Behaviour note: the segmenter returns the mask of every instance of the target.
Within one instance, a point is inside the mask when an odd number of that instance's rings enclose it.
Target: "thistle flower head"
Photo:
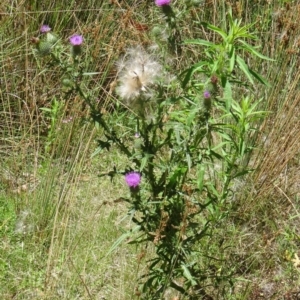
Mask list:
[[[50,25],[45,24],[40,27],[40,32],[42,33],[46,33],[52,30],[51,29],[49,26]]]
[[[69,38],[69,41],[72,46],[71,51],[72,54],[74,58],[79,55],[81,54],[82,50],[81,46],[83,42],[83,37],[81,35],[75,34]]]
[[[81,35],[75,34],[74,35],[70,37],[69,42],[70,40],[71,45],[76,46],[80,46],[83,42],[83,37]]]
[[[209,99],[211,96],[210,92],[208,91],[204,91],[203,95],[205,99]]]
[[[138,187],[141,181],[141,174],[138,172],[130,172],[125,175],[125,180],[126,182],[129,187],[130,188],[134,188]]]
[[[210,91],[206,90],[205,90],[203,94],[204,99],[203,101],[204,107],[208,110],[210,110],[212,102],[211,95]]]
[[[158,6],[170,5],[171,1],[172,0],[155,0],[155,4]]]
[[[117,88],[117,93],[123,100],[128,101],[132,100],[142,95],[146,95],[150,98],[152,94],[149,88],[156,82],[162,71],[162,66],[149,54],[141,47],[129,48],[124,56],[117,64],[118,71],[119,75],[119,85]]]

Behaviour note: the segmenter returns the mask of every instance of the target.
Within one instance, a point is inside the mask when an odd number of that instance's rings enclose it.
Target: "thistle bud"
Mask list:
[[[204,91],[203,95],[204,99],[203,102],[204,106],[208,111],[211,107],[211,94],[210,92],[206,90],[207,91]]]
[[[211,78],[211,82],[213,85],[217,85],[218,81],[218,77],[215,75],[214,74]]]
[[[151,31],[154,36],[160,36],[162,33],[162,31],[160,27],[158,26],[154,26],[156,27],[153,27],[152,31]]]
[[[47,41],[40,41],[37,45],[37,49],[40,55],[47,55],[51,52],[52,44]]]
[[[54,33],[48,32],[46,34],[46,41],[51,44],[53,45],[54,44],[58,41],[58,38]]]
[[[63,86],[68,87],[72,87],[73,86],[73,82],[69,79],[67,78],[63,78],[62,81]]]
[[[83,42],[83,37],[80,35],[74,34],[76,35],[71,36],[69,40],[72,46],[72,54],[74,57],[81,54],[81,46]]]
[[[141,149],[143,142],[141,138],[140,139],[140,135],[139,133],[135,133],[134,148],[137,150],[141,150]]]

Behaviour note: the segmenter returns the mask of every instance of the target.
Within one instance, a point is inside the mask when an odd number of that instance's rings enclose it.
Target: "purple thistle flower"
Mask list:
[[[172,0],[155,0],[155,4],[158,6],[161,6],[170,5],[171,1]]]
[[[80,35],[74,34],[76,35],[71,36],[69,40],[71,44],[71,45],[76,46],[80,46],[83,42],[83,37]]]
[[[138,172],[130,172],[125,175],[125,180],[127,184],[130,188],[134,188],[138,187],[141,181],[141,174]]]
[[[52,28],[48,27],[50,26],[45,24],[40,27],[40,32],[42,33],[46,33],[52,30],[50,29]]]
[[[203,95],[205,99],[209,99],[211,96],[210,92],[209,91],[205,91],[203,94]]]

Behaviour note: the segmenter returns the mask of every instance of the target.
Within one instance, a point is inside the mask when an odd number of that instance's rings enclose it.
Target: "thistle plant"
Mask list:
[[[189,298],[206,296],[205,285],[221,280],[230,282],[232,274],[223,265],[224,273],[211,275],[202,262],[208,253],[200,250],[203,242],[214,238],[214,228],[220,226],[231,212],[230,192],[235,180],[251,171],[248,167],[246,159],[253,147],[248,137],[256,130],[254,123],[265,113],[255,111],[259,102],[244,96],[239,102],[231,99],[232,106],[230,112],[215,103],[214,98],[218,90],[216,76],[211,76],[209,84],[211,90],[206,90],[207,82],[203,82],[202,93],[192,97],[189,89],[183,90],[181,95],[166,95],[161,82],[152,82],[152,88],[156,88],[157,92],[151,91],[151,99],[156,103],[152,112],[155,117],[148,120],[141,112],[136,118],[136,124],[131,123],[132,131],[138,129],[137,145],[123,144],[129,163],[128,168],[138,171],[126,173],[125,179],[130,191],[130,197],[126,199],[129,204],[129,214],[136,225],[132,232],[140,231],[140,235],[132,243],[151,243],[155,249],[156,256],[148,262],[148,272],[142,275],[139,293],[146,299],[161,299],[168,289],[172,289]],[[133,97],[124,97],[123,101],[146,103],[147,99],[142,88],[143,84],[138,84]],[[127,82],[119,73],[118,96],[126,96],[119,91],[126,90],[124,86]],[[211,119],[210,113],[214,106],[219,109],[219,117]],[[111,251],[123,240],[129,236],[127,232],[115,243]],[[211,262],[219,269],[219,258],[215,256]],[[216,172],[213,167],[217,164],[222,165],[222,171]],[[213,135],[220,139],[214,142]],[[140,173],[144,181],[140,182]],[[124,65],[128,64],[125,58]]]
[[[176,84],[170,83],[160,56],[152,54],[140,46],[129,48],[117,63],[118,85],[115,92],[124,106],[121,111],[116,110],[112,115],[103,115],[96,106],[91,94],[83,90],[81,83],[84,73],[77,68],[80,52],[75,47],[81,47],[82,37],[76,36],[71,37],[73,65],[71,69],[67,63],[61,63],[61,54],[52,56],[61,65],[70,90],[82,97],[90,109],[91,119],[105,132],[98,140],[98,148],[96,153],[116,147],[127,159],[127,167],[123,170],[118,170],[114,167],[108,174],[113,177],[123,175],[128,188],[128,197],[124,198],[128,203],[128,215],[136,226],[119,238],[108,253],[109,254],[124,240],[131,236],[131,243],[140,244],[146,248],[150,243],[156,254],[147,262],[147,270],[142,274],[136,291],[144,299],[162,299],[170,288],[188,299],[198,299],[208,296],[206,286],[222,284],[232,287],[234,268],[221,257],[227,250],[227,245],[216,239],[224,222],[232,213],[233,202],[231,197],[236,180],[251,171],[248,165],[248,159],[254,146],[249,138],[256,130],[257,122],[265,113],[257,110],[260,101],[245,95],[236,100],[226,90],[233,89],[234,83],[233,71],[239,66],[245,73],[248,80],[254,71],[243,68],[242,52],[237,54],[238,50],[247,50],[251,54],[265,58],[243,40],[243,37],[256,38],[248,32],[251,26],[240,26],[240,22],[232,20],[230,15],[230,29],[228,34],[209,24],[206,25],[220,34],[224,40],[221,45],[199,40],[198,44],[207,46],[206,59],[186,70]],[[125,135],[116,124],[121,120],[128,130]],[[192,75],[198,72],[204,73],[203,80],[195,80]],[[210,250],[215,244],[219,245],[218,254],[211,255]],[[169,6],[166,2],[158,1],[163,9]]]
[[[58,37],[53,33],[52,34],[51,29],[49,25],[45,24],[40,27],[40,31],[41,37],[37,38],[35,38],[35,37],[31,39],[32,43],[36,44],[36,51],[39,55],[44,56],[50,54],[53,49],[58,41]]]
[[[188,299],[199,299],[199,297],[209,297],[205,288],[207,285],[227,282],[228,287],[232,285],[234,268],[223,261],[221,257],[227,246],[219,246],[220,257],[210,255],[210,246],[216,238],[216,228],[220,227],[232,213],[233,204],[231,198],[237,179],[252,171],[247,162],[254,146],[249,137],[255,133],[258,120],[264,116],[265,112],[257,111],[260,101],[244,95],[237,101],[233,98],[233,94],[227,92],[233,90],[234,78],[233,71],[238,67],[246,74],[246,78],[253,84],[252,75],[265,84],[265,80],[253,70],[244,67],[242,54],[237,54],[238,50],[247,50],[252,54],[268,60],[241,38],[256,38],[248,32],[251,26],[240,26],[241,21],[233,21],[229,11],[229,21],[230,29],[228,34],[209,24],[206,25],[220,34],[224,40],[221,45],[205,41],[187,42],[208,46],[206,60],[186,70],[181,82],[183,89],[180,94],[166,93],[166,86],[161,84],[163,80],[150,82],[153,89],[157,89],[146,96],[148,91],[140,78],[138,71],[133,72],[124,77],[124,73],[119,72],[119,86],[116,90],[122,101],[134,101],[141,104],[142,111],[148,97],[155,103],[152,119],[147,119],[143,113],[138,114],[136,126],[132,121],[132,131],[138,129],[139,135],[138,147],[126,145],[126,153],[130,163],[128,167],[136,170],[144,177],[136,189],[130,186],[130,197],[126,199],[129,204],[129,215],[137,225],[132,231],[141,233],[132,243],[144,244],[152,243],[156,256],[147,262],[148,270],[141,277],[141,285],[138,293],[145,299],[162,299],[168,290],[172,289]],[[135,80],[135,92],[131,98],[124,92],[131,89],[132,85],[128,84],[129,80]],[[204,81],[195,81],[192,75],[197,72],[205,73]],[[122,66],[133,65],[130,55],[127,61],[125,56]],[[123,240],[129,236],[127,232],[114,244],[113,249]],[[212,267],[220,272],[211,272],[207,266]],[[216,117],[211,118],[211,112],[214,108]],[[124,176],[128,185],[128,175]],[[240,83],[247,85],[246,81]]]
[[[61,80],[61,93],[52,102],[52,107],[45,107],[40,109],[45,112],[51,121],[49,128],[48,138],[46,150],[49,149],[50,144],[54,141],[55,137],[54,133],[56,129],[57,122],[57,118],[62,116],[66,104],[64,101],[65,97],[66,99],[71,95],[79,95],[88,106],[90,110],[91,117],[97,125],[98,115],[97,100],[92,98],[87,86],[90,77],[99,73],[96,72],[85,72],[83,59],[80,57],[83,53],[84,41],[84,37],[79,34],[74,34],[68,38],[68,43],[62,43],[62,39],[56,34],[52,30],[49,25],[43,24],[40,29],[41,37],[31,39],[36,46],[33,53],[40,68],[44,68],[46,70],[51,67],[56,67],[59,80]]]

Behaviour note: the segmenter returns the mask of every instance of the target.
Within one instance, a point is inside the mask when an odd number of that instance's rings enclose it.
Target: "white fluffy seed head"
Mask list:
[[[149,54],[141,47],[135,47],[127,50],[127,51],[123,58],[119,60],[117,64],[118,72],[118,78],[119,84],[116,90],[117,94],[124,100],[127,102],[133,100],[142,95],[146,95],[151,97],[151,93],[149,89],[157,80],[161,76],[162,70],[162,66]]]

